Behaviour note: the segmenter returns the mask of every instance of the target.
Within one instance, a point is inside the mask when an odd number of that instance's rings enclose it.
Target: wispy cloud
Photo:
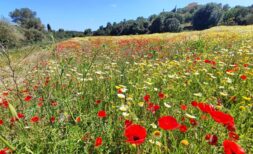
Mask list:
[[[110,7],[115,8],[117,7],[117,4],[110,4]]]

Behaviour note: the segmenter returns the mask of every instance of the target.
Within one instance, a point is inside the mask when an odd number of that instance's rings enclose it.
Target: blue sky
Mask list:
[[[173,9],[177,5],[178,8],[186,6],[189,3],[194,1],[200,4],[204,4],[210,2],[215,2],[219,3],[228,4],[231,6],[239,5],[248,6],[253,4],[253,0],[0,0],[0,17],[10,18],[8,16],[9,12],[16,8],[20,8],[27,7],[37,12],[37,14],[41,19],[44,24],[50,23],[51,27],[56,30],[63,28],[67,30],[78,30],[82,31],[87,28],[97,29],[101,25],[105,25],[108,21],[112,22],[116,21],[116,22],[120,21],[124,19],[134,19],[139,16],[148,17],[149,15],[156,14],[163,10],[169,10]]]

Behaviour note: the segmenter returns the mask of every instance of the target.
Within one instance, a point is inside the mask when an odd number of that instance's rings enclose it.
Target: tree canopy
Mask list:
[[[12,21],[16,23],[22,27],[28,29],[33,29],[31,28],[42,31],[44,29],[44,25],[41,22],[40,18],[36,17],[36,12],[31,10],[28,8],[22,8],[20,9],[16,9],[12,12],[9,13],[11,14],[9,14],[12,19]]]

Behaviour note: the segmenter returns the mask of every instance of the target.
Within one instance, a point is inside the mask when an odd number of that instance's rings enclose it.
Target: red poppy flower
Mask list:
[[[32,97],[32,96],[29,95],[25,97],[24,100],[24,101],[28,102],[31,101]]]
[[[18,120],[17,119],[16,117],[12,117],[10,120],[11,123],[13,123]]]
[[[146,129],[143,127],[139,125],[133,124],[131,125],[125,129],[125,133],[124,134],[127,139],[126,142],[128,142],[132,144],[139,145],[143,143],[143,141],[144,143],[147,135]]]
[[[81,119],[79,115],[77,118],[76,116],[75,122],[78,123],[82,120]]]
[[[132,123],[133,122],[129,120],[125,120],[125,127],[127,127],[131,125]]]
[[[148,108],[147,109],[153,113],[154,113],[161,108],[160,107],[159,105],[152,104],[154,103],[149,103]]]
[[[232,73],[236,71],[237,70],[231,69],[227,70],[226,69],[226,73]]]
[[[211,61],[207,59],[203,61],[206,63],[210,63]]]
[[[239,135],[232,131],[230,132],[229,132],[228,136],[229,134],[229,139],[235,141],[235,142],[239,140]]]
[[[39,117],[37,116],[33,116],[35,117],[32,117],[30,121],[33,123],[35,123],[39,122]]]
[[[4,99],[3,101],[2,99],[2,104],[4,108],[8,108],[9,106],[9,102],[8,101]]]
[[[38,107],[42,107],[43,106],[43,102],[39,102],[38,105]]]
[[[193,107],[197,107],[198,106],[198,102],[196,101],[192,101],[191,104]]]
[[[0,126],[3,125],[4,122],[2,122],[4,121],[0,119]]]
[[[239,77],[243,80],[246,80],[247,78],[247,76],[246,75],[242,75]]]
[[[243,148],[241,146],[234,142],[229,140],[224,140],[223,143],[224,150],[225,154],[245,154],[245,152]]]
[[[118,89],[117,93],[120,94],[124,93],[123,92],[122,89]]]
[[[214,111],[210,112],[211,117],[217,122],[222,124],[226,126],[227,128],[232,127],[234,127],[234,119],[231,115],[223,113],[224,112],[218,111]]]
[[[21,113],[19,113],[17,114],[19,119],[21,119],[25,117],[25,115]]]
[[[182,105],[180,106],[183,111],[187,110],[187,106],[186,105]]]
[[[216,65],[216,62],[215,61],[211,61],[210,64],[215,65]]]
[[[102,118],[106,117],[106,112],[104,110],[100,110],[102,111],[99,111],[97,115],[98,115],[98,117]]]
[[[235,131],[235,125],[233,124],[227,124],[229,125],[224,125],[228,131]]]
[[[101,103],[101,100],[96,100],[96,103],[97,105]]]
[[[52,100],[51,105],[55,107],[56,106],[59,104],[55,101],[53,101]]]
[[[194,126],[198,125],[197,124],[197,121],[196,120],[191,118],[190,120],[190,124]]]
[[[4,96],[8,96],[9,95],[9,91],[5,91],[1,94]]]
[[[170,116],[165,116],[161,117],[158,121],[158,123],[159,127],[160,127],[165,130],[173,130],[177,129],[180,125],[174,117]]]
[[[98,147],[102,145],[102,137],[97,137],[95,143],[95,147]]]
[[[55,122],[55,117],[53,115],[50,119],[50,122],[53,123]]]
[[[158,95],[160,99],[164,99],[165,97],[165,95],[161,92],[159,92]]]
[[[245,64],[242,66],[247,67],[249,66],[249,64]]]
[[[207,59],[205,60],[204,61],[204,62],[212,65],[216,65],[216,63],[217,62],[213,61]]]
[[[150,99],[150,95],[146,94],[143,98],[146,102],[149,102]]]
[[[198,102],[198,107],[201,111],[205,113],[209,113],[214,110],[213,106],[205,103],[200,102],[199,104]]]
[[[180,131],[180,132],[184,133],[187,132],[187,128],[188,129],[186,125],[180,125],[179,129]]]
[[[208,134],[205,136],[206,141],[207,139],[208,144],[213,145],[217,145],[218,139],[218,137],[216,135]]]
[[[195,60],[198,61],[202,59],[200,57],[196,57]]]
[[[2,150],[0,150],[0,154],[7,154],[6,150],[4,149]]]

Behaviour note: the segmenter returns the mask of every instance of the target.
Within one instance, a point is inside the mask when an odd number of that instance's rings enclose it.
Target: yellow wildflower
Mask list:
[[[185,139],[180,142],[180,143],[186,146],[190,145],[189,144],[188,140]]]

